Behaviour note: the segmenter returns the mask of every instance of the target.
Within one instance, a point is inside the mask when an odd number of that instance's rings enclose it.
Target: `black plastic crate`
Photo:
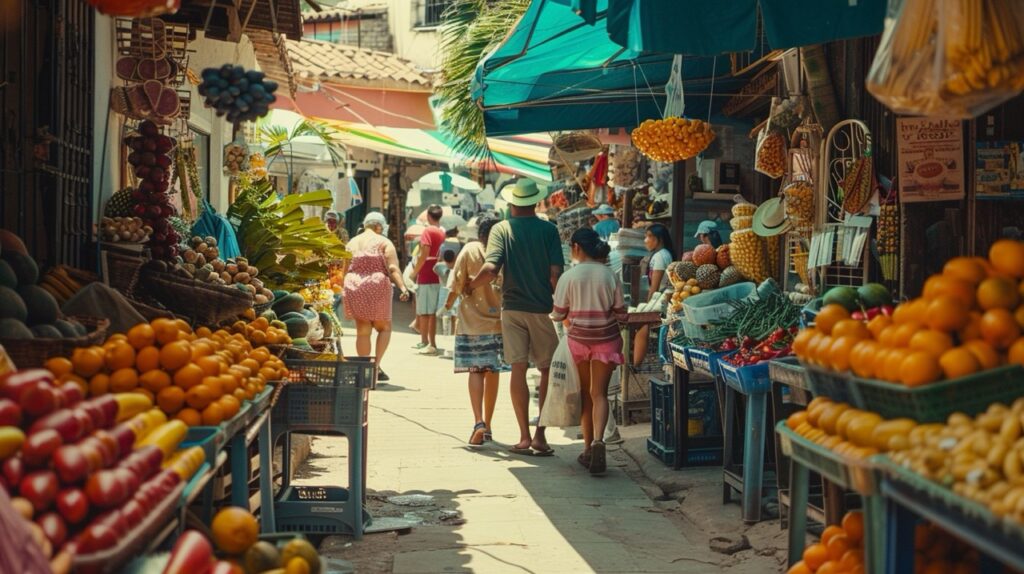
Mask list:
[[[671,449],[675,448],[675,435],[673,431],[674,417],[674,387],[672,383],[653,377],[650,379],[651,429],[651,438],[658,444]],[[718,436],[720,427],[716,393],[713,386],[708,385],[689,389],[688,437]]]
[[[716,466],[722,464],[722,447],[707,447],[705,448],[691,448],[687,450],[687,459],[684,463],[684,466]],[[664,446],[649,438],[647,441],[647,448],[648,452],[660,460],[667,466],[673,466],[675,462],[676,453],[675,449]]]

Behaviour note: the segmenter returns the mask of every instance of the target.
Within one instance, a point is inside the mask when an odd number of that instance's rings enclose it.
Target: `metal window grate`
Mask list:
[[[419,27],[432,27],[441,25],[443,21],[443,16],[445,11],[451,3],[451,0],[422,0],[419,4]]]

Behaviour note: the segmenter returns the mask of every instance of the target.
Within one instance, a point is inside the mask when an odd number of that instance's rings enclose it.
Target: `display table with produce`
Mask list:
[[[696,337],[682,337],[676,341],[687,345],[683,354],[686,369],[679,369],[681,377],[688,377],[689,372],[707,373],[719,379],[723,427],[723,502],[730,502],[733,490],[742,496],[743,520],[756,523],[761,517],[761,498],[765,465],[764,446],[771,428],[767,420],[767,401],[771,386],[768,370],[768,361],[790,355],[790,346],[799,317],[799,309],[780,293],[772,281],[767,281],[756,289],[752,284],[738,284],[728,289],[739,289],[735,295],[723,299],[710,297],[727,291],[723,288],[704,295],[687,298],[684,308],[691,320],[707,322]],[[704,305],[692,306],[703,297],[708,297]]]
[[[796,335],[794,351],[806,367],[809,383],[817,398],[776,428],[794,461],[862,494],[871,532],[866,538],[868,572],[936,571],[993,572],[1023,568],[1022,539],[1024,455],[1024,335],[1024,242],[1001,240],[992,245],[987,258],[961,256],[948,261],[941,272],[926,279],[922,295],[890,308],[878,306],[873,286],[828,291],[811,325]],[[790,572],[816,571],[831,542],[815,544],[797,552],[805,534],[798,524],[805,471],[794,470]],[[884,530],[885,544],[875,540]]]

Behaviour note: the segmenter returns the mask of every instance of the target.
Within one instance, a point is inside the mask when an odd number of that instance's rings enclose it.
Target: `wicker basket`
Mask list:
[[[41,338],[25,339],[12,339],[0,338],[0,343],[15,364],[20,369],[26,368],[41,367],[49,358],[61,356],[69,357],[76,348],[97,345],[101,344],[106,338],[110,321],[104,318],[73,316],[65,319],[74,320],[85,326],[88,330],[87,334],[81,337],[57,339],[45,339]]]
[[[107,284],[130,297],[133,292],[139,278],[140,271],[147,259],[139,256],[133,256],[110,250],[105,250],[103,254],[105,261],[105,279]]]
[[[223,321],[236,318],[253,307],[253,294],[231,287],[221,287],[207,284],[166,273],[150,271],[144,269],[140,277],[140,285],[151,295],[173,313],[186,317],[197,323],[207,325],[217,325]]]
[[[157,307],[152,304],[128,297],[128,301],[133,307],[139,313],[148,321],[152,321],[158,318],[168,318],[173,319],[177,317],[169,310]]]

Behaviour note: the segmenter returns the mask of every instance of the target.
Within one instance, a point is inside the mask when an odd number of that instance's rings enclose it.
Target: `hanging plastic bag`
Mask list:
[[[548,389],[538,425],[545,427],[566,427],[579,425],[582,411],[582,404],[578,372],[568,345],[568,337],[562,337],[553,355],[550,370]]]
[[[777,179],[785,175],[786,155],[786,146],[785,137],[779,132],[766,128],[758,134],[755,161],[755,170],[773,179]]]
[[[203,202],[203,212],[192,227],[193,236],[206,237],[211,236],[217,239],[217,243],[220,258],[225,260],[237,257],[241,255],[234,228],[225,217],[216,213],[212,206],[204,197]]]
[[[241,137],[223,147],[223,165],[224,173],[232,176],[237,175],[249,169],[249,159],[250,155],[248,147]]]
[[[958,0],[892,0],[882,38],[867,78],[867,89],[894,112],[905,114],[968,118],[975,117],[1018,95],[1024,87],[1024,4],[1016,0],[980,0],[965,2]]]

